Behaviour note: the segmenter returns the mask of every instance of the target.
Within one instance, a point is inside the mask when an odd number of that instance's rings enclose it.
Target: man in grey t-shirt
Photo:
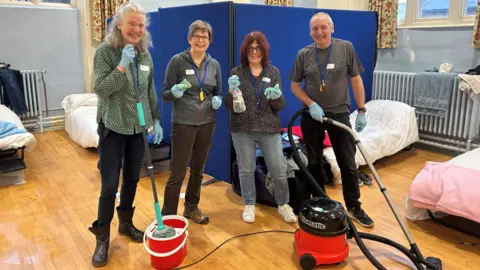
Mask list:
[[[308,169],[324,190],[325,176],[322,164],[325,130],[328,131],[334,152],[341,171],[342,178],[343,194],[349,215],[363,226],[368,227],[373,226],[373,222],[361,207],[360,199],[360,192],[358,184],[358,173],[355,162],[356,147],[353,137],[345,130],[322,122],[325,116],[351,127],[349,119],[350,105],[348,82],[351,82],[355,99],[359,109],[355,127],[357,132],[361,132],[366,124],[364,102],[364,88],[362,79],[360,75],[364,70],[351,42],[331,37],[334,27],[331,17],[326,13],[317,13],[310,20],[310,34],[315,43],[302,48],[298,53],[290,74],[291,88],[296,97],[309,107],[310,115],[303,115],[301,121],[301,127],[304,139],[307,146],[309,164]],[[301,84],[304,80],[304,90]]]

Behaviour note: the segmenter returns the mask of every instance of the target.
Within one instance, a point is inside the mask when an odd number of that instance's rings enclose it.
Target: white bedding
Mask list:
[[[357,134],[370,162],[374,162],[377,160],[394,154],[419,140],[419,135],[414,108],[404,103],[395,101],[385,100],[373,100],[366,103],[367,112],[366,114],[367,124],[363,131]],[[331,169],[335,183],[341,183],[341,173],[332,147],[324,149],[324,156],[331,165]],[[367,164],[357,147],[355,159],[357,167]],[[355,111],[350,116],[350,120],[353,130],[355,127],[355,123],[357,112]]]
[[[13,148],[18,148],[25,147],[25,151],[29,152],[33,150],[35,146],[37,141],[33,134],[28,132],[26,133],[20,133],[5,137],[0,139],[0,150],[3,150]],[[12,111],[7,107],[1,104],[0,105],[0,120],[10,122],[16,124],[18,128],[24,128],[24,127],[19,117]]]
[[[83,94],[75,94],[65,97],[62,102],[62,106],[65,110],[65,130],[74,142],[85,148],[96,148],[98,145],[98,141],[99,137],[97,133],[97,124],[96,119],[98,98],[95,94],[89,93],[85,93]]]

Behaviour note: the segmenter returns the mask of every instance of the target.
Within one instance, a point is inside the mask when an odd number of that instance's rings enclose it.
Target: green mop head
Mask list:
[[[154,205],[157,221],[157,225],[158,223],[156,230],[152,235],[157,238],[167,238],[172,237],[176,235],[176,231],[173,227],[164,225],[162,216],[158,202],[157,201]]]
[[[174,228],[170,226],[160,225],[160,223],[157,227],[156,231],[153,233],[153,237],[158,238],[167,238],[172,237],[176,235],[176,232]]]

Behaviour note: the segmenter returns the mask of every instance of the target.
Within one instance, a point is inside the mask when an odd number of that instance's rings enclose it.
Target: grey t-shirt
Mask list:
[[[318,104],[325,112],[340,113],[350,111],[350,102],[348,86],[350,77],[356,76],[363,72],[364,70],[351,42],[342,39],[332,38],[330,57],[327,68],[326,63],[329,52],[329,48],[323,49],[317,48],[315,43],[309,45],[301,49],[298,53],[290,73],[289,79],[294,82],[300,82],[304,81],[304,89],[310,98]],[[322,76],[326,68],[325,80],[325,86],[321,92],[320,87],[322,80]],[[316,54],[318,50],[321,73],[320,73]]]

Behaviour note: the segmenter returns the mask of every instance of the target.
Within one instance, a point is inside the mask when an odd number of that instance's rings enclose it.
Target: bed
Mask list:
[[[84,148],[97,148],[98,144],[97,124],[96,119],[98,100],[98,96],[93,93],[83,93],[81,94],[72,94],[65,97],[61,103],[61,105],[65,111],[65,129],[71,139],[76,143]]]
[[[20,119],[14,112],[4,105],[0,103],[0,121],[8,122],[15,124],[17,128],[25,130],[25,132],[17,133],[1,138],[0,139],[0,150],[19,149],[24,148],[26,152],[31,152],[34,148],[36,144],[36,139],[32,133],[26,131],[25,128]]]
[[[384,157],[392,155],[410,146],[419,140],[419,133],[414,108],[402,102],[386,100],[372,100],[365,104],[367,111],[366,116],[367,124],[363,131],[357,133],[363,147],[367,153],[367,157],[372,163]],[[334,181],[337,185],[341,183],[341,173],[332,147],[328,147],[324,149],[324,156],[330,165]],[[357,168],[367,164],[357,147],[355,159]],[[353,128],[355,127],[355,123],[357,111],[350,114],[350,121]]]
[[[417,175],[410,186],[408,195],[406,199],[406,214],[407,218],[413,221],[432,218],[436,219],[431,213],[442,213],[462,218],[479,224],[480,222],[480,188],[480,148],[476,148],[460,155],[446,162],[439,162],[427,161],[425,166]],[[455,226],[461,226],[458,222]]]
[[[24,174],[24,170],[26,167],[24,160],[24,151],[31,152],[35,147],[37,141],[34,135],[26,130],[19,117],[14,112],[4,105],[0,104],[0,187],[11,185],[16,185],[25,183]]]

